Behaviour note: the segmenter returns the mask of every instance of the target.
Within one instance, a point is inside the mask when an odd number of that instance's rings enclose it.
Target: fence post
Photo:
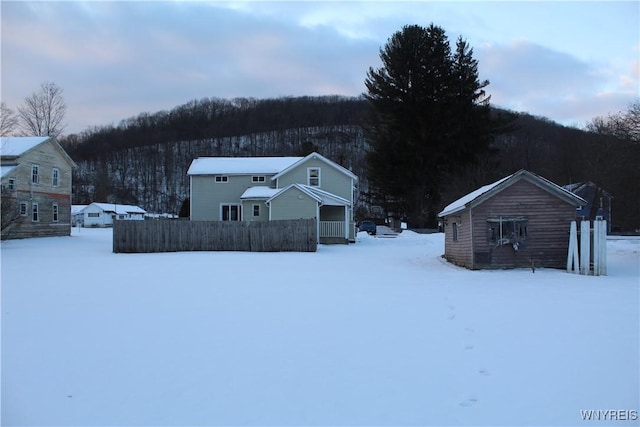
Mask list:
[[[571,221],[570,226],[569,244],[567,260],[567,272],[578,273],[579,269],[578,247],[577,240],[577,228],[576,221]]]
[[[581,221],[580,251],[580,274],[584,275],[588,275],[590,271],[590,254],[591,236],[590,221]]]

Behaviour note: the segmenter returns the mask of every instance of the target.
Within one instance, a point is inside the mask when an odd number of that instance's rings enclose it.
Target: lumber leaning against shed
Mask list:
[[[302,252],[315,252],[317,248],[317,229],[315,219],[301,219],[297,220],[288,220],[247,222],[237,221],[232,222],[216,221],[160,220],[132,221],[115,221],[113,228],[113,253],[139,253],[193,251],[242,251],[265,252],[291,251]]]

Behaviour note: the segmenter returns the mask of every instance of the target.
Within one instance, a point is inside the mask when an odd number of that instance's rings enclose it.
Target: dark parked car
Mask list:
[[[372,235],[376,235],[377,228],[376,224],[372,221],[361,221],[358,227],[359,231],[365,231],[369,234]]]

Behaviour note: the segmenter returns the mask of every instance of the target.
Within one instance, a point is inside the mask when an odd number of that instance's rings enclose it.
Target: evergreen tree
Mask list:
[[[389,211],[408,220],[412,226],[435,225],[436,210],[445,176],[472,163],[488,148],[494,126],[489,115],[489,104],[483,88],[489,85],[488,81],[479,81],[477,63],[473,56],[473,51],[462,38],[458,39],[453,53],[444,29],[432,24],[426,28],[417,25],[407,26],[392,36],[380,53],[382,67],[377,69],[369,68],[365,82],[368,92],[363,95],[372,105],[372,114],[366,128],[372,149],[367,158],[374,198]]]

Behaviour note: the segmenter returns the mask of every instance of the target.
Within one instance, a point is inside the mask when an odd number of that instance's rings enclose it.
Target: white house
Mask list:
[[[76,220],[85,227],[108,227],[113,226],[113,221],[114,217],[118,220],[144,220],[146,211],[138,206],[130,205],[124,205],[105,203],[98,203],[94,202],[82,209],[76,216]]]
[[[84,209],[89,205],[72,205],[71,208],[71,223],[73,227],[78,226],[83,226],[84,220]]]

